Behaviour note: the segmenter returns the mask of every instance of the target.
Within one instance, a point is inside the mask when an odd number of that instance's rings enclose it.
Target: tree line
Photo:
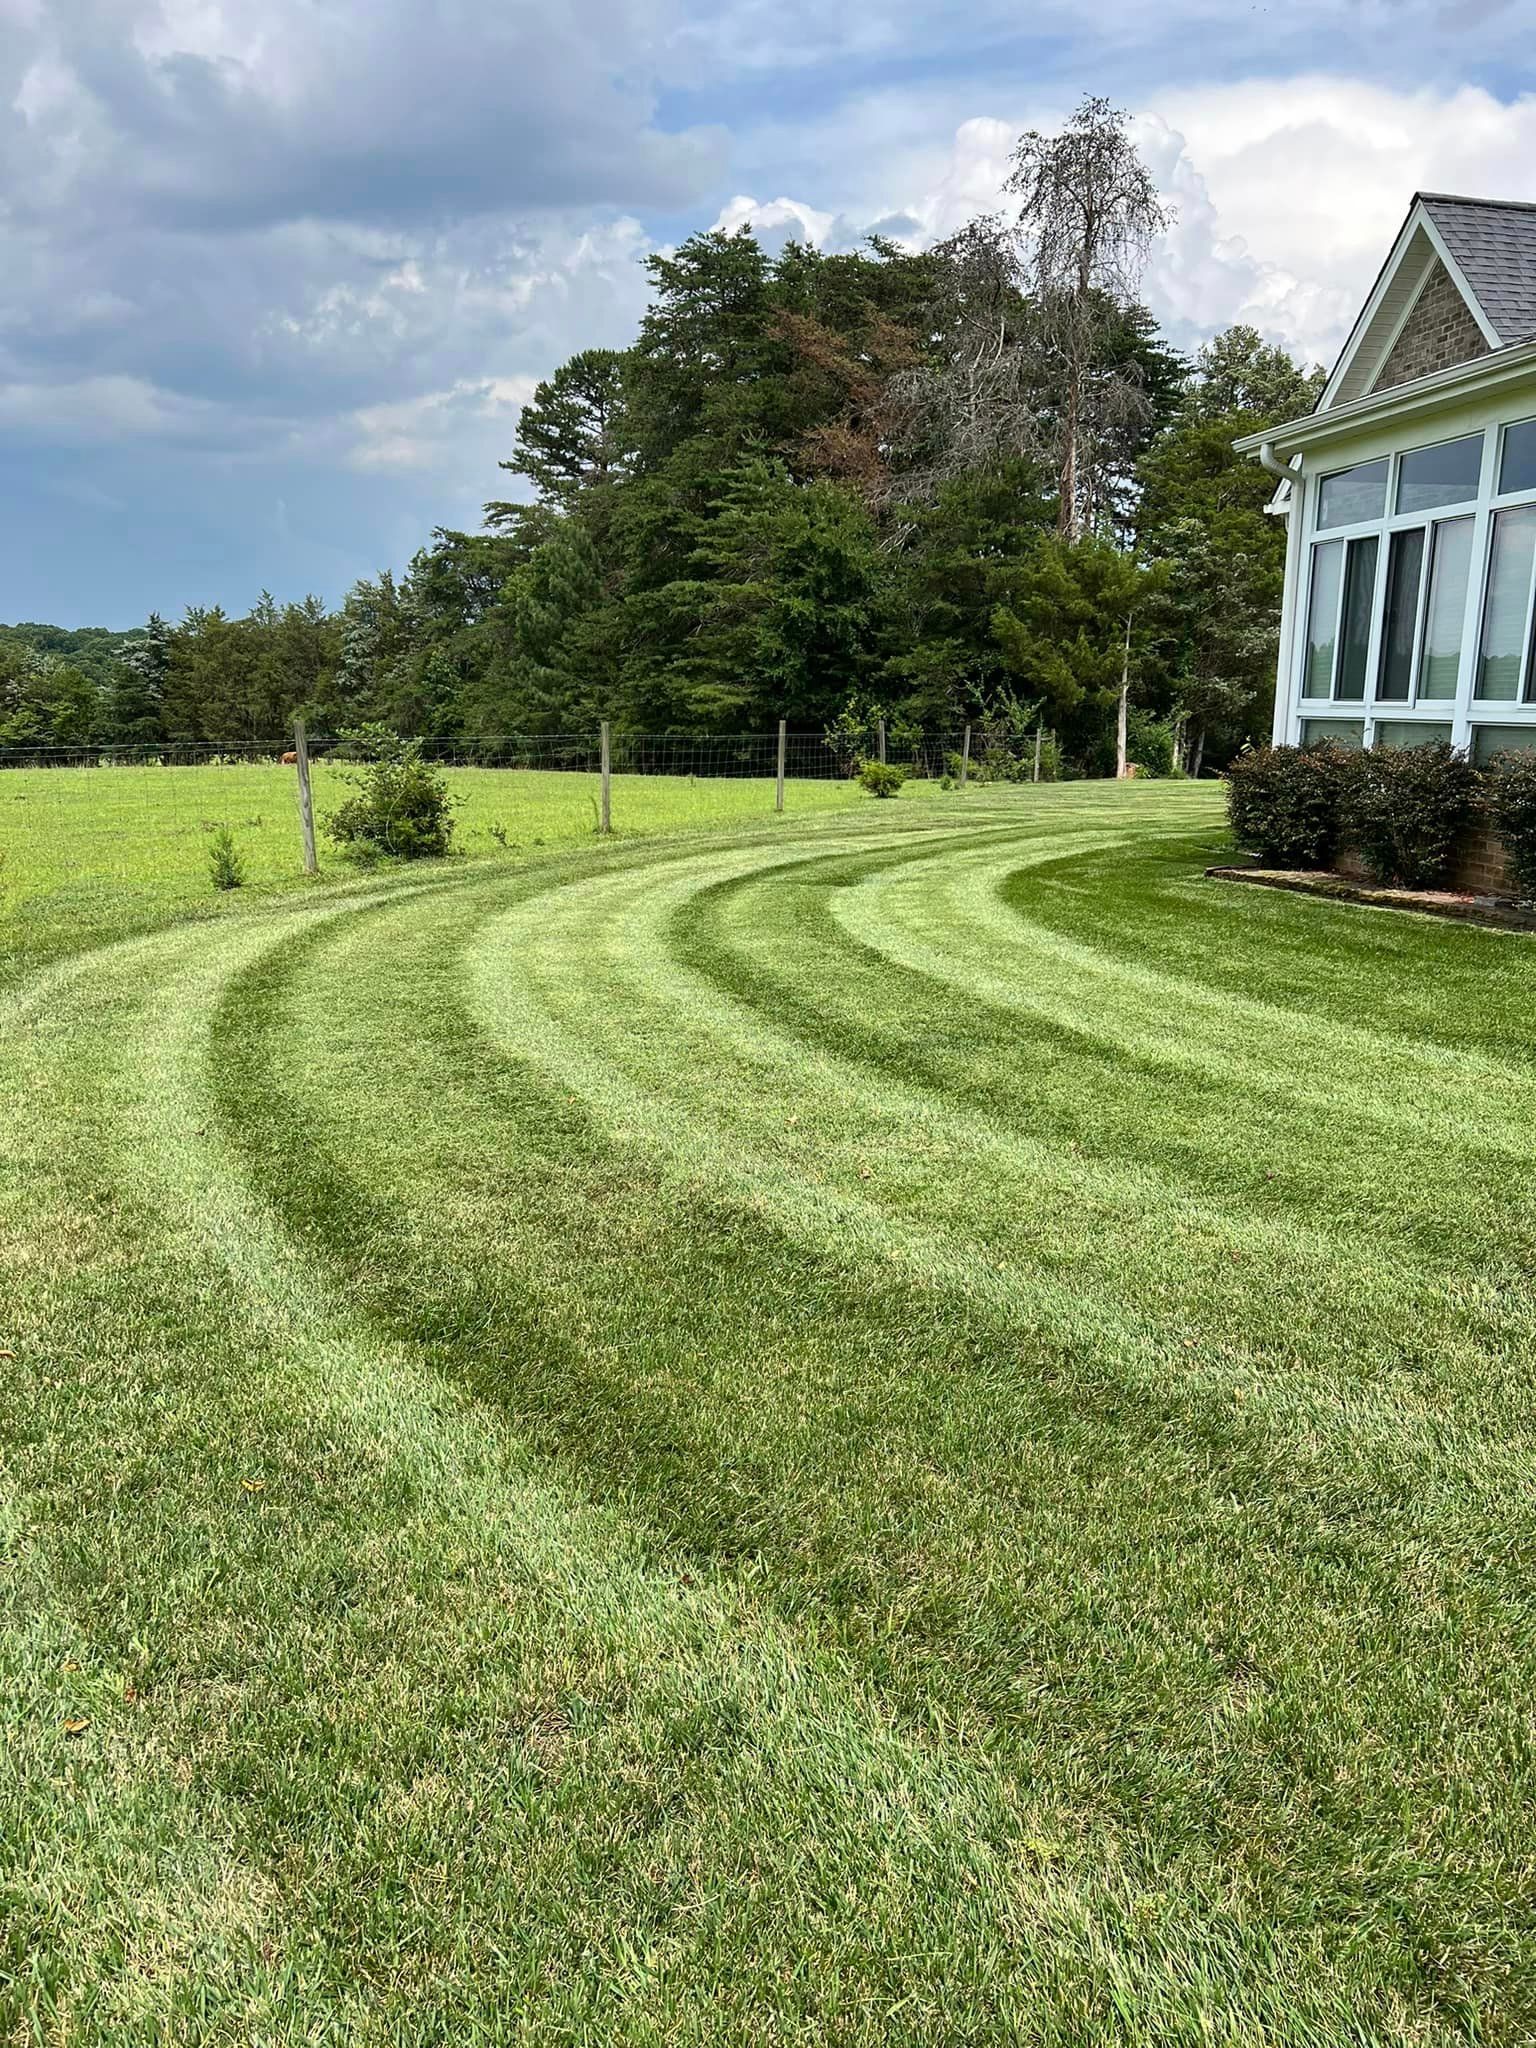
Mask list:
[[[650,261],[651,302],[631,348],[581,350],[535,390],[504,468],[528,495],[489,503],[483,532],[436,531],[404,571],[359,581],[338,609],[262,598],[244,619],[201,607],[119,637],[28,626],[0,630],[0,746],[279,743],[299,711],[320,731],[376,720],[404,732],[456,740],[586,731],[603,718],[637,732],[819,729],[851,711],[943,733],[965,722],[1045,723],[1079,771],[1111,768],[1128,709],[1198,769],[1267,727],[1285,532],[1265,511],[1271,481],[1231,453],[1233,437],[1311,409],[1320,380],[1247,327],[1231,327],[1187,361],[1168,345],[1138,295],[1147,247],[1166,219],[1119,112],[1089,99],[1058,135],[1025,134],[1015,154],[1008,205],[919,254],[877,237],[857,252],[827,254],[793,243],[772,258],[749,231],[699,234]]]

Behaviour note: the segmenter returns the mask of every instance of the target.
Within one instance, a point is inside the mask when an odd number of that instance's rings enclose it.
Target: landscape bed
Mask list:
[[[1133,782],[880,804],[729,832],[428,869],[262,900],[55,957],[0,997],[0,1342],[4,1399],[0,2033],[49,2043],[260,2042],[1281,2044],[1521,2042],[1536,2028],[1534,1298],[1536,953],[1489,933],[1204,882],[1224,843],[1219,790]]]

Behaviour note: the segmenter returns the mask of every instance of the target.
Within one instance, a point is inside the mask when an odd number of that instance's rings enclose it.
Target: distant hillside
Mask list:
[[[11,625],[0,624],[0,655],[17,646],[58,655],[98,683],[105,681],[114,658],[121,648],[143,637],[142,627],[120,632],[98,626],[68,629],[44,623],[22,622]]]

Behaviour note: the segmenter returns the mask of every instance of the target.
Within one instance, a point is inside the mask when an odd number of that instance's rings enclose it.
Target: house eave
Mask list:
[[[1536,341],[1505,348],[1400,385],[1382,394],[1371,394],[1257,433],[1238,437],[1232,444],[1238,454],[1256,457],[1265,443],[1287,451],[1303,452],[1348,437],[1384,421],[1426,416],[1468,398],[1494,394],[1536,371]]]

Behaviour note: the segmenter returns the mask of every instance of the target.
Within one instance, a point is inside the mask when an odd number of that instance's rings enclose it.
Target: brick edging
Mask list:
[[[1204,870],[1207,879],[1235,881],[1364,906],[1477,924],[1485,927],[1536,934],[1536,907],[1528,909],[1514,903],[1485,898],[1465,900],[1423,892],[1379,888],[1357,883],[1331,872],[1303,873],[1217,865]]]

